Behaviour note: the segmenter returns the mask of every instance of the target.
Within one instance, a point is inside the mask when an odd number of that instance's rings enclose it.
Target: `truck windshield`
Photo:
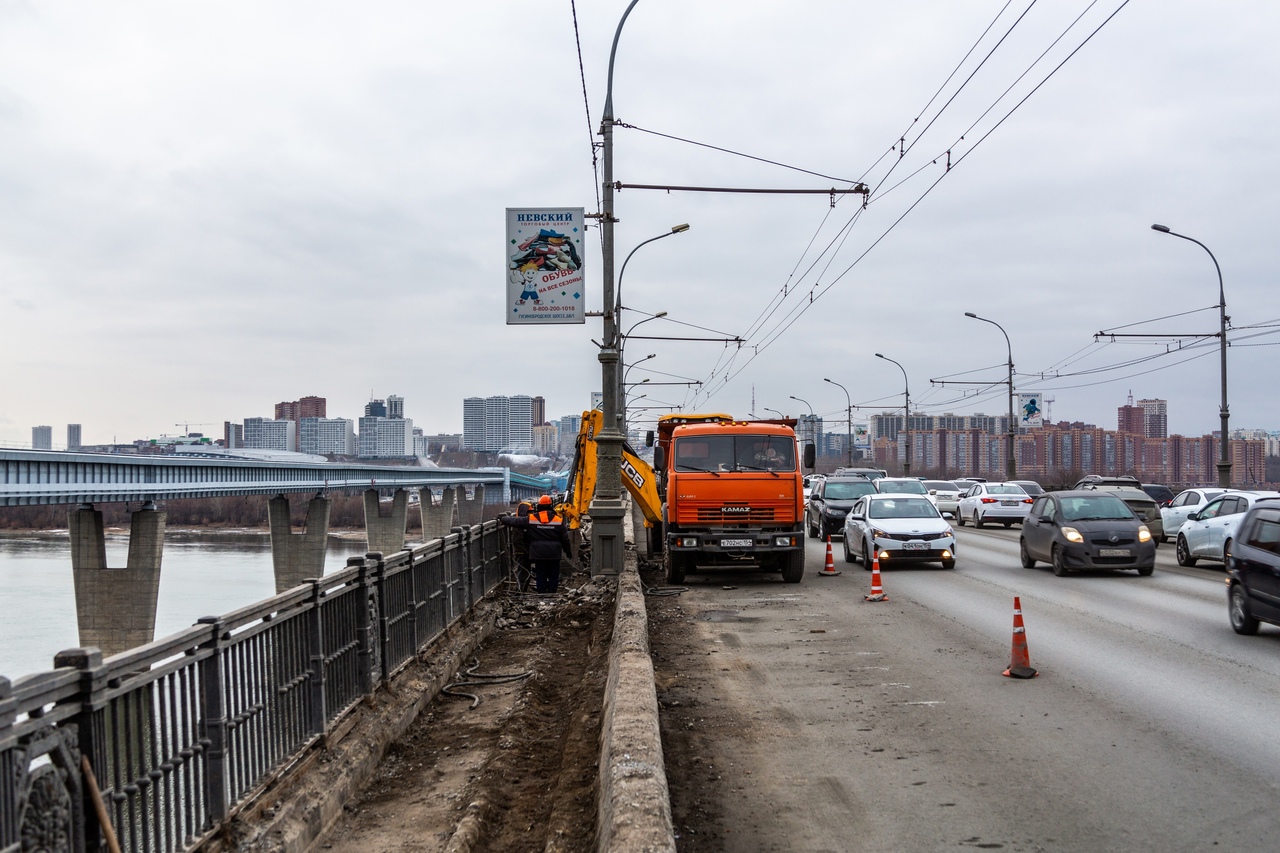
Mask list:
[[[795,442],[791,437],[771,435],[710,435],[679,438],[675,442],[674,467],[677,472],[772,471],[793,473],[796,469]]]

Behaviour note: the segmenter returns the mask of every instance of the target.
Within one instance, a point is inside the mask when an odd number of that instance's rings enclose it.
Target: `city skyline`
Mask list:
[[[1280,402],[1255,380],[1270,368],[1277,306],[1270,239],[1277,215],[1260,192],[1280,171],[1265,142],[1280,75],[1270,40],[1280,9],[1252,0],[1215,8],[1185,0],[1075,10],[1041,3],[1018,20],[1015,8],[923,0],[868,6],[819,0],[796,9],[746,0],[725,11],[649,0],[636,6],[619,41],[614,87],[617,200],[617,260],[681,222],[691,227],[631,256],[621,291],[631,383],[650,378],[644,417],[671,405],[743,416],[768,409],[842,418],[847,401],[824,377],[843,384],[861,413],[892,409],[905,378],[875,352],[902,363],[915,405],[930,413],[1001,410],[1007,354],[1002,332],[965,314],[996,322],[1007,332],[1019,390],[1055,398],[1054,419],[1106,424],[1125,394],[1169,401],[1168,432],[1196,436],[1218,429],[1217,280],[1213,259],[1198,245],[1150,230],[1156,222],[1204,243],[1220,266],[1231,329],[1229,401],[1233,429],[1280,426]],[[376,385],[424,402],[414,421],[430,433],[461,431],[455,401],[476,388],[511,394],[514,373],[548,372],[547,414],[578,412],[601,383],[598,318],[577,326],[505,327],[504,209],[564,203],[598,211],[600,175],[593,166],[610,46],[626,0],[564,8],[390,5],[319,16],[287,0],[265,14],[235,5],[199,19],[185,8],[16,6],[0,10],[0,179],[12,189],[0,198],[0,305],[10,322],[0,345],[0,444],[27,445],[32,425],[82,423],[85,444],[177,431],[173,424],[270,415],[254,401],[281,399],[280,387],[324,388],[334,410],[355,416]],[[584,240],[585,308],[604,307],[599,233],[592,223]],[[812,195],[646,192],[635,184],[810,190]],[[866,181],[869,196],[830,197],[829,189]],[[848,33],[875,33],[873,49],[848,50]],[[532,114],[534,91],[556,121]],[[375,371],[358,346],[383,354]],[[428,325],[424,341],[399,330]]]

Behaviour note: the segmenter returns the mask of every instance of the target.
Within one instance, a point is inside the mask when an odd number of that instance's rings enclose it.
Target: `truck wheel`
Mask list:
[[[649,556],[654,557],[662,554],[664,550],[665,540],[665,535],[660,523],[659,523],[648,529],[649,539]]]
[[[686,555],[675,553],[668,549],[665,555],[666,579],[669,584],[680,584],[684,582],[686,570]]]
[[[787,583],[799,583],[803,578],[805,563],[805,553],[803,549],[792,551],[780,559],[783,580]]]

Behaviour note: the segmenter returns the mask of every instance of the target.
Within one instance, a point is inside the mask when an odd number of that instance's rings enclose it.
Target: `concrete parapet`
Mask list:
[[[149,503],[131,514],[129,549],[125,569],[107,567],[105,551],[105,533],[101,511],[85,506],[70,510],[68,518],[79,638],[81,647],[97,647],[108,657],[151,642],[154,637],[166,515]]]
[[[330,501],[322,496],[310,499],[303,531],[295,534],[291,525],[289,499],[281,494],[268,501],[268,509],[275,585],[277,594],[301,584],[304,580],[323,577],[327,544]]]
[[[369,552],[380,552],[389,556],[405,549],[408,512],[408,492],[403,489],[397,489],[394,494],[389,515],[383,515],[378,489],[369,489],[364,492],[364,501],[367,547]]]

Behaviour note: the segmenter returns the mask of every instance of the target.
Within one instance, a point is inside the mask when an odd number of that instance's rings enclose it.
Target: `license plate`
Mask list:
[[[907,542],[903,544],[903,550],[911,551],[928,550],[928,545],[924,542]]]
[[[750,547],[754,544],[752,539],[725,539],[720,542],[721,548],[733,548]]]
[[[1000,505],[1004,506],[1013,507],[1018,505],[1018,502],[1014,500],[1002,500]]]
[[[1105,548],[1099,550],[1099,555],[1102,557],[1130,557],[1131,553],[1130,549],[1109,549]]]

